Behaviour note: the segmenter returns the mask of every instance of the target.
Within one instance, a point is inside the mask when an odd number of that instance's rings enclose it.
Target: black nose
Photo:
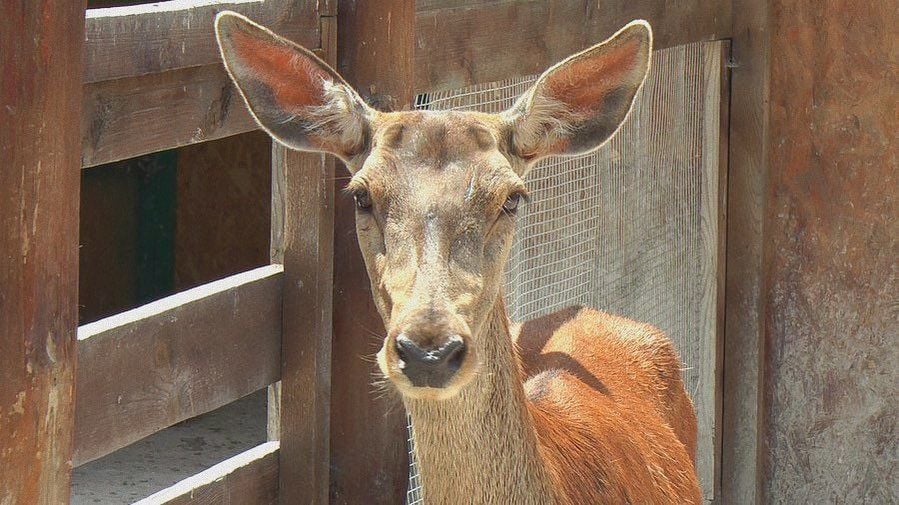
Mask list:
[[[401,361],[399,366],[403,372],[414,386],[441,388],[445,386],[461,367],[466,351],[466,347],[461,337],[457,335],[450,336],[446,341],[435,347],[421,347],[403,332],[396,339],[396,350]]]

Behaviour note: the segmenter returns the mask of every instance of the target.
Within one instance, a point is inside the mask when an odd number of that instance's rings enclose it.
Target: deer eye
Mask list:
[[[521,193],[516,193],[511,194],[506,200],[503,205],[503,210],[510,214],[516,214],[520,201],[522,197]]]
[[[353,197],[357,208],[361,210],[370,210],[372,206],[372,203],[370,195],[368,191],[364,189],[360,189],[353,192]]]

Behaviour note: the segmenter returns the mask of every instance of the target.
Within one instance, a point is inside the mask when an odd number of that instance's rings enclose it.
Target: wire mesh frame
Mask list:
[[[706,353],[708,314],[703,309],[715,269],[709,269],[711,241],[703,216],[707,216],[709,193],[718,183],[709,179],[707,163],[715,146],[705,145],[703,133],[712,126],[703,122],[705,108],[718,106],[714,96],[707,96],[703,44],[697,43],[655,52],[652,72],[628,120],[610,142],[594,153],[570,158],[552,158],[541,162],[527,178],[531,201],[518,212],[515,237],[506,272],[505,291],[511,319],[527,320],[575,304],[589,305],[659,326],[672,338],[686,364],[683,377],[699,412],[700,438],[711,438],[713,407],[701,390],[709,387]],[[502,112],[537,79],[537,75],[418,96],[415,104],[418,109]],[[423,503],[421,482],[414,453],[414,430],[409,419],[410,477],[406,503],[417,505]],[[711,473],[699,474],[705,489]]]

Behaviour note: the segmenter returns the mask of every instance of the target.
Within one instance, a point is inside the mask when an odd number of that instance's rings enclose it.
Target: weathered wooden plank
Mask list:
[[[278,503],[278,452],[279,444],[275,442],[267,442],[237,455],[135,503],[139,505],[273,505]]]
[[[271,163],[271,203],[270,246],[270,261],[274,264],[283,264],[284,233],[285,177],[285,167],[279,163]],[[281,385],[280,381],[269,386],[267,392],[267,440],[280,440],[281,402]]]
[[[70,489],[77,311],[79,174],[77,169],[80,83],[70,77],[80,75],[84,3],[67,0],[36,0],[27,2],[4,2],[0,22],[0,188],[0,502],[7,504],[68,503]]]
[[[319,15],[323,17],[336,17],[338,10],[338,0],[320,0],[318,8],[319,8]]]
[[[355,210],[352,200],[342,193],[348,173],[340,167],[337,179],[331,183],[331,189],[338,197],[335,222],[334,297],[334,347],[332,367],[335,372],[332,379],[331,502],[343,504],[390,504],[403,503],[407,483],[408,462],[404,411],[399,405],[374,394],[371,383],[375,366],[370,358],[381,344],[378,334],[383,334],[383,324],[374,306],[366,270],[360,253],[355,231]],[[376,2],[342,2],[338,15],[338,66],[343,76],[373,104],[381,108],[397,110],[410,108],[413,99],[412,72],[415,15],[413,0],[387,0]]]
[[[899,409],[899,193],[899,79],[898,8],[893,2],[778,0],[769,3],[768,48],[768,173],[764,214],[764,339],[762,501],[769,503],[899,503],[897,468]]]
[[[507,1],[503,2],[453,2],[451,8],[423,10],[416,13],[415,90],[419,92],[444,90],[538,73],[563,58],[602,40],[631,20],[641,18],[648,20],[653,26],[655,47],[659,49],[691,42],[726,38],[730,36],[730,3],[716,0],[690,0],[677,2],[618,0],[611,2],[597,2],[590,0]]]
[[[275,143],[272,158],[275,173],[283,172],[283,257],[285,277],[284,287],[280,422],[281,453],[280,458],[280,490],[283,503],[327,503],[329,482],[329,442],[330,410],[333,231],[333,165],[324,155],[295,152]]]
[[[79,328],[78,337],[79,371],[76,390],[78,397],[75,419],[75,464],[79,465],[100,457],[175,423],[215,409],[278,380],[281,330],[281,266],[273,265],[249,271],[189,290]]]
[[[508,3],[516,0],[417,0],[415,6],[416,12],[423,12],[435,10],[464,7],[471,8],[483,7],[491,4]]]
[[[171,71],[165,73],[91,84],[84,87],[82,126],[82,166],[88,167],[158,151],[254,130],[256,126],[222,66],[217,64]]]
[[[703,408],[698,417],[698,430],[703,436],[697,439],[697,469],[701,475],[705,501],[714,501],[720,492],[721,432],[721,419],[725,298],[727,201],[729,93],[730,87],[727,63],[729,56],[729,42],[703,43],[700,62],[702,98],[701,124],[703,156],[700,186],[700,239],[699,252],[705,260],[697,271],[703,280],[701,293],[696,301],[701,315],[699,334],[709,338],[696,355],[702,367],[701,386],[697,392],[701,399],[694,398],[694,405]]]
[[[763,416],[761,363],[764,355],[763,328],[763,311],[765,294],[762,288],[764,276],[764,241],[763,218],[766,196],[768,137],[768,3],[751,0],[734,0],[733,37],[732,55],[733,61],[729,143],[728,212],[726,256],[726,290],[722,422],[721,503],[763,503],[760,492],[761,480],[761,454],[764,445],[761,424]]]
[[[221,64],[187,68],[162,73],[89,84],[84,86],[81,128],[82,136],[82,167],[90,167],[163,150],[226,137],[258,129]],[[314,53],[321,55],[321,49],[315,48]]]
[[[316,47],[320,37],[316,0],[173,0],[164,2],[88,10],[85,25],[84,82],[89,83],[163,72],[187,67],[209,65],[218,62],[219,56],[213,32],[213,21],[218,11],[229,10],[239,12],[308,47]]]

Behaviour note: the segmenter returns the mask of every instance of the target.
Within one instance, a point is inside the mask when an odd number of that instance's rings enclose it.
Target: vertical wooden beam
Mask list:
[[[292,151],[273,142],[272,173],[272,215],[271,262],[285,264],[282,347],[282,380],[269,388],[268,439],[281,439],[279,477],[281,503],[328,503],[329,476],[331,377],[334,202],[333,182],[335,162],[325,155]],[[322,48],[325,58],[333,63],[336,53],[331,35],[322,32]],[[333,18],[321,17],[322,28],[333,29]]]
[[[281,503],[327,503],[329,476],[329,448],[331,348],[333,212],[333,165],[324,156],[292,151],[278,144],[273,144],[273,162],[275,173],[282,171],[284,175],[283,197],[284,211],[283,253],[284,275],[282,310],[283,314],[280,424],[280,483]]]
[[[381,344],[378,334],[383,334],[382,322],[374,306],[365,269],[356,240],[352,200],[339,197],[336,210],[335,233],[334,340],[332,392],[331,502],[342,504],[395,504],[404,502],[408,471],[404,410],[397,399],[377,399],[371,384],[375,365],[362,357],[373,355]],[[413,99],[414,0],[383,0],[376,2],[347,1],[339,3],[338,70],[376,108],[397,110],[410,107]],[[332,190],[340,194],[345,182],[346,172],[342,169]]]
[[[767,180],[769,70],[768,65],[768,3],[751,0],[734,0],[732,55],[734,68],[731,77],[730,152],[727,196],[726,292],[722,418],[721,495],[719,503],[760,503],[761,465],[763,408],[762,365],[764,358],[763,320],[764,314],[764,214]]]
[[[268,390],[268,439],[280,439],[279,466],[280,502],[285,504],[304,503],[327,504],[330,477],[331,371],[333,279],[334,195],[333,188],[335,161],[326,155],[292,151],[273,142],[272,172],[271,261],[284,264],[284,285],[282,347],[282,379]],[[319,17],[322,31],[321,54],[333,66],[336,56],[336,18]]]
[[[287,194],[287,182],[284,163],[275,163],[273,157],[272,170],[271,233],[269,256],[272,264],[284,264],[285,233],[285,210]],[[321,42],[316,52],[332,66],[336,66],[337,52],[337,19],[333,14],[337,7],[336,0],[331,0],[319,5]],[[281,440],[281,380],[268,387],[268,417],[266,426],[268,440]],[[329,165],[325,170],[330,170],[326,184],[333,180],[335,161],[326,158],[323,162]],[[318,155],[307,154],[308,162],[313,164],[322,161]],[[329,215],[328,224],[334,229],[333,210]],[[282,148],[273,142],[273,153]]]
[[[63,504],[69,502],[74,426],[74,384],[77,313],[78,229],[80,174],[80,119],[84,2],[68,0],[35,0],[27,2],[5,2],[0,27],[0,206],[0,504]]]
[[[772,503],[899,503],[899,481],[896,470],[899,368],[899,158],[897,119],[899,115],[899,47],[897,33],[899,10],[894,2],[858,2],[854,0],[774,0],[769,3],[768,177],[764,227],[765,242],[764,379],[762,499]]]
[[[705,230],[714,241],[715,251],[709,251],[714,260],[709,267],[714,273],[715,285],[702,297],[703,307],[713,323],[714,345],[709,347],[703,360],[711,369],[705,379],[712,384],[712,388],[705,388],[703,392],[712,396],[703,398],[703,404],[712,407],[711,423],[704,426],[711,429],[711,440],[699,440],[699,448],[712,446],[706,453],[711,460],[703,461],[703,450],[699,451],[697,463],[701,462],[708,466],[697,465],[697,471],[705,470],[706,474],[700,475],[705,500],[720,503],[721,449],[721,426],[723,375],[723,357],[726,301],[725,297],[726,275],[728,151],[730,73],[727,66],[730,55],[730,42],[724,41],[703,44],[703,56],[711,61],[707,64],[703,78],[704,100],[712,104],[717,104],[717,108],[709,106],[703,120],[707,123],[703,130],[707,136],[703,141],[718,156],[705,160],[702,194],[707,199],[703,209],[715,212],[701,215]],[[703,430],[704,420],[700,418],[700,434]]]

